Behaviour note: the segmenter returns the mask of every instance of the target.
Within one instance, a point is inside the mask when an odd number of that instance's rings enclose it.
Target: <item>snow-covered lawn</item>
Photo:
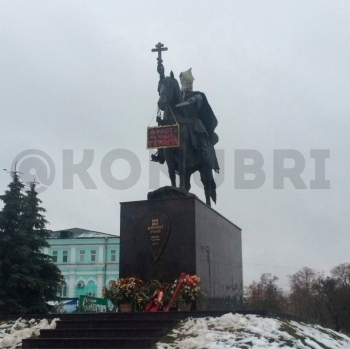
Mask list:
[[[156,344],[157,349],[226,349],[230,348],[251,349],[281,348],[310,349],[350,349],[350,338],[346,336],[317,325],[310,325],[291,321],[267,318],[263,318],[255,315],[247,315],[233,314],[229,313],[217,318],[210,317],[206,318],[192,318],[182,321],[178,327]]]
[[[38,336],[41,329],[54,329],[56,326],[56,321],[60,319],[56,318],[50,322],[46,319],[38,320],[33,319],[29,320],[25,320],[20,318],[15,321],[0,322],[0,348],[15,348],[21,346],[22,340],[23,339],[31,337],[35,335]]]

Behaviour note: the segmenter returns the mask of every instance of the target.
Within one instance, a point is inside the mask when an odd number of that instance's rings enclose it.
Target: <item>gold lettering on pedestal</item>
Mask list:
[[[155,260],[159,260],[158,259],[164,247],[170,231],[170,222],[168,217],[163,214],[158,213],[154,213],[147,218],[145,222],[145,226],[147,234],[147,239],[149,243],[152,255]]]
[[[152,219],[151,226],[150,226],[146,229],[148,230],[150,234],[161,234],[164,227],[162,226],[164,225],[159,225],[159,220],[157,219]],[[151,235],[150,238],[152,246],[158,246],[161,240],[159,236],[155,235]]]

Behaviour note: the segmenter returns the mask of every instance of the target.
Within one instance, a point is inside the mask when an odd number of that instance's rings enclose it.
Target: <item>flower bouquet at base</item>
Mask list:
[[[196,310],[202,310],[206,308],[207,295],[201,291],[198,285],[200,282],[200,278],[196,275],[191,275],[182,273],[179,279],[175,280],[172,286],[172,292],[176,292],[177,287],[179,288],[177,294],[174,301],[177,305],[179,310],[190,310],[193,303],[195,303]],[[180,289],[179,286],[179,282],[181,284]]]
[[[143,282],[140,278],[132,277],[126,278],[121,278],[115,281],[111,282],[109,289],[104,289],[104,296],[120,307],[121,304],[132,304],[132,309],[139,311],[142,305],[146,300],[147,295],[145,294],[143,286]]]

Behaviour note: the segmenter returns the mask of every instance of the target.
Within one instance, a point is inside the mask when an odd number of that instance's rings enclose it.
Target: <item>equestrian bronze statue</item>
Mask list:
[[[159,96],[158,105],[159,109],[163,111],[163,118],[156,118],[159,126],[180,124],[179,139],[179,147],[159,149],[155,155],[152,155],[152,161],[157,161],[163,164],[166,160],[172,187],[176,187],[176,172],[180,178],[179,188],[189,191],[191,187],[190,182],[191,175],[198,170],[204,187],[206,200],[206,204],[211,206],[210,198],[216,203],[216,185],[213,176],[213,170],[219,172],[219,167],[215,152],[214,146],[218,141],[218,136],[214,131],[218,123],[204,93],[197,91],[193,91],[193,79],[191,68],[180,74],[181,90],[178,82],[171,71],[170,76],[165,77],[161,56],[161,51],[168,50],[159,43],[153,51],[158,52],[158,65],[157,70],[160,76],[158,87]]]

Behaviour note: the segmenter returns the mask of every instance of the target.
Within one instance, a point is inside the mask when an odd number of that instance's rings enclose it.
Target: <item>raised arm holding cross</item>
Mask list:
[[[162,63],[163,62],[161,54],[162,51],[166,51],[169,49],[163,46],[165,45],[160,42],[154,46],[157,48],[150,50],[153,52],[158,52],[158,56],[157,59],[158,63],[157,66],[157,70],[160,76],[160,80],[163,80],[165,76],[164,71],[164,67]]]

